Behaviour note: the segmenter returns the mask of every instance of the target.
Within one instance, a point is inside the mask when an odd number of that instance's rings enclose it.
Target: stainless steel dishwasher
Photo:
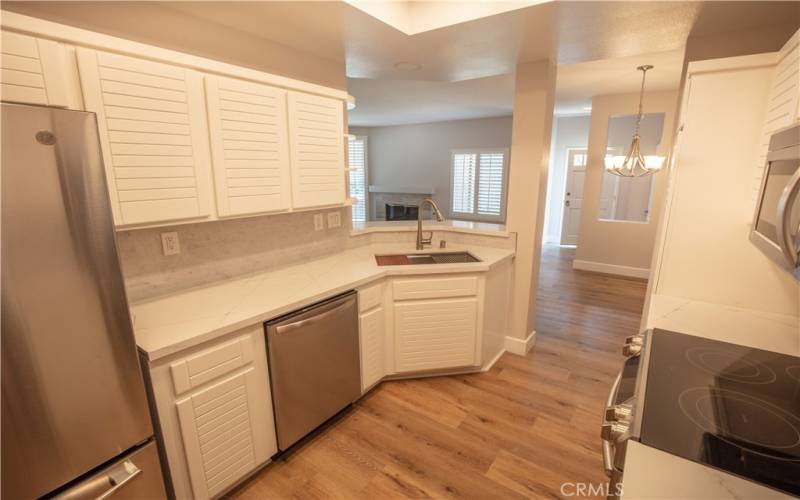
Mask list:
[[[361,393],[357,296],[355,291],[351,291],[315,304],[265,323],[268,349],[269,368],[279,450],[284,451],[360,397]]]

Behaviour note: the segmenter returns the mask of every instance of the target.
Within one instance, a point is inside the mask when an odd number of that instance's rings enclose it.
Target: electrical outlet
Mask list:
[[[327,213],[328,223],[328,228],[336,228],[341,226],[341,217],[339,211],[336,211]]]
[[[161,234],[161,238],[163,254],[166,256],[178,254],[180,253],[180,246],[178,234],[177,232],[166,232]]]
[[[324,223],[323,214],[315,214],[314,217],[314,227],[315,231],[319,231],[324,229]]]

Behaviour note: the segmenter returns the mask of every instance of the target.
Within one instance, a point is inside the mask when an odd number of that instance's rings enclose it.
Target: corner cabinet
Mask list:
[[[258,324],[206,345],[151,364],[143,358],[150,384],[151,407],[155,408],[158,433],[163,445],[176,498],[202,499],[217,497],[268,461],[277,451],[263,327]]]
[[[200,73],[182,67],[88,49],[78,48],[77,55],[82,89],[86,110],[96,112],[114,217],[118,226],[205,218],[211,215],[213,206],[210,176],[210,160],[202,77]]]
[[[293,208],[305,208],[343,204],[346,200],[345,179],[344,108],[341,100],[290,91],[288,95],[289,135],[292,177]]]
[[[474,275],[440,277],[420,277],[397,279],[392,282],[395,367],[397,374],[438,369],[473,366],[478,364],[478,345],[479,278]]]
[[[205,77],[214,178],[218,213],[220,217],[273,212],[290,210],[291,203],[286,101],[286,91],[265,85],[210,75]]]

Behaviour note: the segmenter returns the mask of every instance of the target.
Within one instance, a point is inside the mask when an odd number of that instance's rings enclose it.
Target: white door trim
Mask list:
[[[568,212],[576,209],[568,207],[567,203],[572,201],[567,193],[570,193],[575,190],[571,188],[573,172],[571,158],[577,152],[583,152],[583,154],[588,154],[588,147],[566,147],[567,154],[566,157],[566,164],[565,182],[563,191],[564,195],[562,199],[561,207],[562,213],[561,219],[560,238],[559,243],[562,245],[577,245],[577,236],[571,238],[568,234]],[[584,172],[587,166],[584,165]]]

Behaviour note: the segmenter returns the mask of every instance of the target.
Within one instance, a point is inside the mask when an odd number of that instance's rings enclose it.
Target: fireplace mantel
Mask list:
[[[369,193],[398,194],[411,194],[431,196],[435,194],[435,187],[413,186],[399,186],[369,185]]]

